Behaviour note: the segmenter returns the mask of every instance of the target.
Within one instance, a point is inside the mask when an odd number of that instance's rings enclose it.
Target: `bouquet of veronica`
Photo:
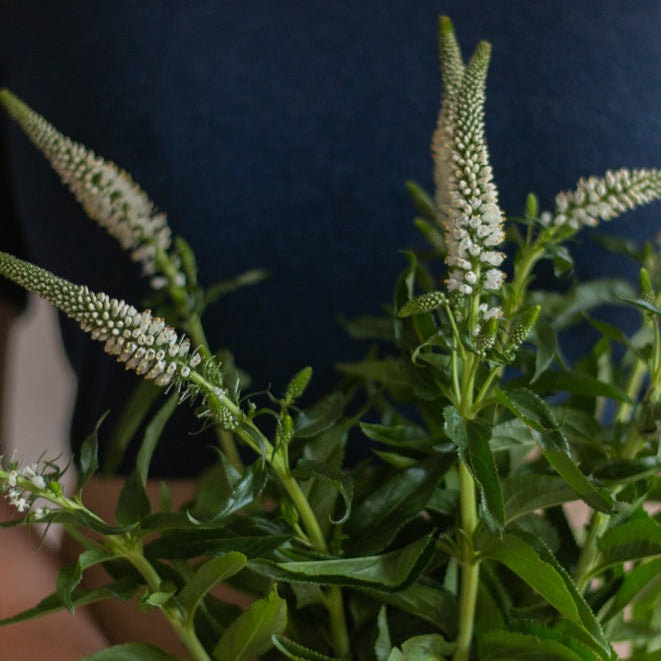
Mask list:
[[[12,458],[0,470],[5,495],[22,516],[6,525],[38,521],[61,525],[84,546],[75,565],[62,567],[53,596],[3,624],[100,600],[140,594],[143,607],[160,611],[193,659],[418,659],[615,659],[622,640],[637,660],[658,658],[661,527],[647,504],[658,498],[661,374],[661,263],[658,247],[617,244],[641,264],[638,287],[612,280],[575,284],[564,293],[531,290],[536,264],[550,258],[559,274],[571,270],[571,256],[564,244],[579,231],[661,197],[661,170],[623,169],[580,180],[575,190],[558,194],[553,210],[540,212],[535,195],[527,197],[523,218],[507,218],[500,206],[485,138],[484,105],[490,46],[483,41],[465,63],[448,18],[438,23],[444,97],[432,143],[435,189],[433,197],[411,182],[408,187],[420,216],[416,221],[430,248],[406,253],[408,261],[383,318],[362,318],[346,323],[350,332],[374,343],[364,360],[339,366],[346,378],[336,392],[304,408],[300,403],[313,372],[308,367],[295,374],[283,395],[246,395],[231,361],[221,359],[206,341],[201,314],[224,288],[201,289],[191,249],[182,238],[173,239],[165,217],[126,173],[67,137],[5,89],[0,102],[49,160],[90,216],[119,241],[143,267],[158,295],[156,313],[67,281],[6,253],[0,253],[0,272],[68,314],[124,366],[162,389],[166,395],[142,439],[138,459],[117,504],[117,524],[105,521],[83,504],[82,491],[97,468],[98,426],[81,449],[78,488],[68,497],[60,486],[61,469],[51,460],[23,468]],[[160,508],[153,511],[145,490],[151,456],[169,416],[180,404],[191,405],[218,434],[219,462],[200,478],[196,498],[181,511],[171,511],[165,486]],[[589,354],[571,365],[563,358],[557,334],[585,319],[602,335]],[[632,336],[596,317],[594,308],[608,302],[638,310],[641,328]],[[127,642],[87,659],[174,659],[151,645]],[[151,410],[157,391],[139,386],[128,402],[131,431]],[[344,456],[351,429],[358,442],[371,441],[374,458],[345,468]],[[108,568],[108,584],[89,590],[80,580],[92,564]],[[565,504],[580,500],[590,513],[586,528],[572,528]],[[221,581],[245,594],[242,610],[222,600]],[[250,449],[255,461],[244,464],[236,444]],[[510,278],[504,272],[506,252],[512,254]],[[255,282],[260,273],[250,271],[240,282]],[[121,456],[127,438],[109,456]]]

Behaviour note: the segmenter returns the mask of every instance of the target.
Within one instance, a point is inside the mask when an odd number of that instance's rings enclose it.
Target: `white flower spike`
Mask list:
[[[170,251],[172,236],[165,214],[157,211],[153,203],[126,172],[61,133],[41,116],[4,88],[0,93],[0,102],[21,127],[33,143],[46,157],[63,182],[68,186],[87,214],[117,240],[125,250],[129,251],[133,260],[141,263],[145,275],[152,275],[157,271],[155,262],[157,250]],[[185,277],[180,272],[179,281]]]
[[[190,355],[190,341],[185,336],[181,336],[162,319],[153,316],[149,310],[141,311],[123,301],[110,297],[104,293],[93,293],[85,286],[77,285],[58,277],[47,271],[4,252],[0,252],[0,273],[28,290],[41,296],[78,323],[94,339],[105,342],[105,350],[138,374],[160,386],[186,381],[191,373],[191,368],[200,363],[197,354]]]

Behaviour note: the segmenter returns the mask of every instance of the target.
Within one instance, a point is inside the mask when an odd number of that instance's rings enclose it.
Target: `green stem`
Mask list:
[[[182,612],[177,605],[162,605],[160,609],[184,645],[191,654],[194,661],[212,661],[197,636],[193,627],[186,624],[187,614]],[[161,578],[151,564],[144,556],[141,549],[127,548],[126,542],[112,543],[112,550],[117,552],[127,559],[145,580],[149,589],[155,592],[159,590],[161,585]]]
[[[232,434],[217,426],[214,427],[222,449],[229,461],[240,473],[244,472],[245,468],[241,459]],[[187,321],[187,328],[193,343],[197,345],[204,357],[209,357],[211,353],[207,339],[199,315],[195,314],[191,314]]]
[[[472,639],[479,578],[479,564],[475,557],[472,545],[472,537],[477,526],[477,513],[474,481],[468,469],[464,463],[460,461],[459,466],[460,490],[460,504],[462,523],[462,529],[464,533],[461,565],[462,569],[461,588],[459,614],[459,632],[456,642],[456,650],[453,657],[453,661],[467,661],[469,658]]]

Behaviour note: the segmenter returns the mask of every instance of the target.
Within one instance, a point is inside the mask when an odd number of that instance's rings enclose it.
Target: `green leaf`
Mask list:
[[[91,590],[76,589],[71,596],[71,604],[76,608],[108,599],[114,599],[127,600],[133,594],[137,587],[133,577],[127,577],[106,586]],[[60,611],[65,607],[61,598],[56,592],[42,599],[36,606],[4,619],[0,621],[0,627],[30,620]]]
[[[576,371],[551,372],[547,371],[536,380],[535,385],[537,391],[554,394],[561,392],[570,392],[582,396],[606,397],[627,403],[632,402],[625,393],[613,385]]]
[[[265,460],[261,456],[255,463],[248,467],[234,485],[230,494],[218,505],[218,509],[210,515],[203,513],[203,523],[207,524],[216,523],[242,509],[255,500],[261,493],[266,485],[268,474]],[[192,521],[199,522],[194,514],[189,514]]]
[[[457,622],[459,609],[456,597],[442,586],[436,584],[432,584],[422,578],[405,589],[392,592],[380,592],[361,586],[360,591],[385,604],[412,615],[437,627],[450,637],[455,637],[457,629]]]
[[[269,277],[269,271],[257,269],[251,269],[231,279],[221,281],[209,287],[206,291],[204,297],[204,306],[206,307],[212,304],[222,297],[240,288],[247,286],[251,286],[260,282]]]
[[[154,417],[146,428],[140,448],[137,457],[135,470],[143,486],[146,485],[150,463],[158,442],[168,421],[176,409],[179,399],[179,393],[174,392]]]
[[[284,654],[286,658],[296,661],[338,661],[339,657],[330,657],[310,649],[290,639],[283,636],[273,636],[273,643],[274,647]]]
[[[530,383],[534,383],[548,368],[557,354],[558,348],[556,334],[551,325],[542,318],[538,318],[532,335],[530,339],[536,348],[535,357],[535,370]]]
[[[360,427],[362,431],[369,439],[399,448],[427,450],[441,439],[433,439],[427,431],[420,427],[412,425],[391,425],[393,426],[361,422]]]
[[[213,658],[217,661],[244,661],[262,654],[271,648],[273,644],[273,636],[283,635],[287,621],[287,606],[285,600],[278,596],[277,589],[273,589],[268,596],[253,603],[250,608],[239,616],[224,633],[213,651]]]
[[[344,532],[348,537],[347,547],[352,554],[370,554],[380,551],[393,541],[395,536],[404,525],[419,515],[424,509],[443,476],[453,462],[453,458],[448,455],[437,455],[420,464],[399,472],[386,480],[353,509],[352,516],[345,525]]]
[[[439,634],[434,633],[415,636],[405,641],[402,645],[401,652],[402,656],[395,658],[400,658],[404,661],[444,661],[447,655],[453,654],[455,646],[449,643]]]
[[[146,544],[145,553],[149,559],[167,558],[172,559],[183,559],[196,557],[202,555],[216,555],[238,550],[250,558],[269,554],[290,540],[292,535],[274,526],[256,525],[250,522],[237,522],[229,526],[210,528],[195,525],[192,529],[165,531],[160,538]]]
[[[98,430],[110,411],[106,411],[98,420],[92,433],[86,438],[81,447],[80,453],[79,464],[78,489],[79,491],[86,485],[90,478],[99,469],[98,452]]]
[[[247,564],[246,556],[238,552],[231,552],[226,555],[206,561],[196,570],[194,575],[187,583],[178,595],[178,601],[188,614],[188,621],[191,626],[196,611],[201,601],[205,596],[215,585],[241,571]]]
[[[637,298],[633,298],[623,297],[621,300],[647,313],[657,316],[661,316],[661,309],[656,306],[650,302],[643,299]]]
[[[502,487],[489,442],[492,430],[490,425],[482,419],[464,420],[459,412],[453,406],[446,406],[443,411],[445,422],[445,431],[447,435],[457,446],[460,458],[469,469],[480,491],[485,521],[491,530],[498,534],[503,530],[505,518]]]
[[[103,465],[104,474],[111,475],[117,470],[124,456],[126,449],[135,436],[140,426],[146,418],[149,411],[154,403],[162,393],[162,389],[158,387],[151,381],[140,379],[136,384],[134,389],[125,401],[121,415],[112,432],[105,455]]]
[[[609,654],[610,647],[597,620],[566,571],[557,561],[546,545],[538,539],[522,532],[517,534],[505,533],[501,539],[490,539],[483,548],[484,555],[497,561],[506,566],[537,592],[567,619],[577,624],[589,633],[596,649]]]
[[[129,526],[138,523],[151,512],[151,503],[143,482],[137,471],[135,469],[126,480],[120,493],[115,513],[117,521],[121,524]]]
[[[529,474],[506,477],[503,482],[505,518],[508,523],[524,515],[539,509],[544,509],[580,498],[575,490],[568,486],[565,480],[558,476]]]
[[[495,388],[497,400],[511,411],[519,418],[538,432],[536,439],[545,458],[561,477],[592,507],[609,514],[613,511],[614,503],[612,495],[605,489],[597,487],[582,473],[569,453],[569,447],[549,406],[536,393],[524,388],[516,388],[506,392]]]
[[[487,661],[508,661],[519,659],[526,661],[585,661],[585,657],[580,656],[558,641],[540,638],[534,635],[500,630],[487,632],[480,639],[480,659]]]
[[[74,613],[74,606],[72,602],[72,597],[74,589],[79,585],[82,579],[82,569],[79,563],[66,565],[59,570],[56,581],[56,593],[70,612]]]
[[[412,180],[405,181],[405,188],[411,199],[416,210],[426,218],[430,220],[436,220],[436,213],[434,201],[431,195],[418,183]]]
[[[658,603],[661,596],[661,558],[656,558],[635,567],[627,574],[602,616],[602,621],[606,622],[622,611],[631,604],[643,599],[651,603]]]
[[[281,562],[262,560],[251,561],[248,566],[259,573],[275,579],[290,582],[310,582],[322,585],[341,585],[371,588],[378,591],[389,592],[401,590],[413,583],[424,569],[434,554],[435,538],[433,534],[419,539],[403,548],[378,555],[348,558],[333,558],[317,557],[313,560]]]
[[[339,525],[343,524],[349,519],[351,512],[353,493],[353,483],[349,475],[339,470],[324,463],[304,458],[302,458],[298,463],[292,474],[297,479],[303,481],[307,480],[313,477],[319,478],[331,484],[343,498],[345,505],[345,511],[339,520],[332,520],[332,523]]]
[[[437,400],[440,396],[439,390],[434,384],[423,377],[424,372],[413,365],[408,359],[405,361],[399,358],[385,358],[381,360],[368,359],[354,363],[341,363],[336,366],[343,373],[370,381],[374,381],[396,391],[411,392],[414,396],[426,401]]]
[[[177,657],[166,653],[158,648],[144,643],[127,643],[113,646],[84,657],[81,661],[177,661]]]
[[[623,562],[661,555],[661,525],[655,521],[652,517],[645,515],[630,520],[607,530],[599,539],[597,543],[600,553],[598,566],[594,569],[593,574],[598,574],[608,567]]]
[[[518,418],[514,418],[500,423],[494,426],[492,430],[491,438],[489,442],[493,451],[507,450],[513,447],[526,447],[536,445],[535,437],[530,426]]]
[[[301,412],[296,420],[295,429],[295,437],[300,438],[310,438],[326,430],[342,416],[345,402],[343,396],[339,393],[333,393],[311,407]]]
[[[392,644],[387,619],[387,614],[385,605],[382,605],[377,616],[377,637],[374,646],[374,651],[377,661],[387,661],[389,655],[392,649]]]
[[[633,296],[633,290],[630,284],[624,280],[612,279],[598,279],[577,286],[568,297],[561,296],[561,305],[552,318],[552,325],[557,331],[581,319],[584,312],[607,303],[621,303],[622,299]],[[544,292],[539,295],[549,299],[548,292]]]

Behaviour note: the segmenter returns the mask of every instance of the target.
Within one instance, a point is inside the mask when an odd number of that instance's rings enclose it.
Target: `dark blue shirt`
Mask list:
[[[417,242],[404,182],[412,177],[431,190],[430,136],[436,123],[440,94],[436,28],[439,13],[451,15],[466,57],[481,38],[493,42],[487,106],[487,135],[503,207],[511,214],[520,214],[526,194],[533,189],[548,209],[557,190],[572,188],[580,175],[600,174],[610,167],[658,166],[661,161],[661,42],[658,38],[661,4],[650,0],[625,4],[613,0],[480,2],[417,0],[294,0],[285,3],[268,0],[102,2],[25,0],[0,3],[0,81],[65,133],[127,169],[168,216],[175,233],[188,238],[198,256],[201,282],[210,283],[255,267],[270,270],[269,281],[231,295],[209,310],[204,319],[214,346],[227,346],[253,378],[252,389],[282,391],[290,375],[308,363],[314,367],[313,396],[323,393],[335,380],[334,363],[359,357],[365,348],[344,334],[337,317],[373,313],[390,300],[393,281],[405,263],[397,250]],[[43,159],[15,127],[2,125],[0,153],[2,245],[65,277],[139,305],[138,270],[114,242],[86,218]],[[75,449],[107,407],[116,408],[134,380],[77,329],[63,323],[64,346],[81,381],[71,439]],[[171,432],[154,465],[155,474],[189,474],[213,458],[201,440],[185,436],[197,423],[187,421],[179,432]],[[636,272],[618,258],[601,254],[597,260],[585,232],[574,249],[579,278]],[[659,209],[650,206],[608,226],[611,233],[641,240],[652,238],[659,227]],[[190,465],[181,465],[182,441]]]

